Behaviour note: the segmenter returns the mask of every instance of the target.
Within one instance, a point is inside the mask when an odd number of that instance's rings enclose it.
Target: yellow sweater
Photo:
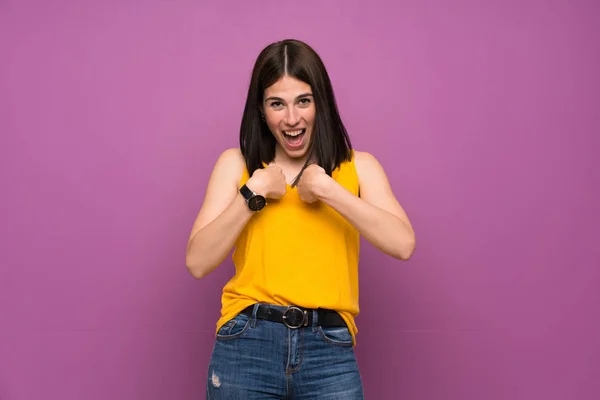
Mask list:
[[[221,316],[217,322],[217,330],[227,321],[249,305],[259,302],[281,305],[295,305],[308,308],[326,308],[338,311],[346,322],[355,342],[357,329],[354,319],[359,312],[358,262],[360,238],[357,230],[332,208],[322,202],[306,203],[301,200],[296,189],[288,185],[286,193],[280,200],[267,199],[267,205],[252,217],[236,241],[233,257],[236,274],[223,288]],[[359,185],[353,158],[332,172],[332,177],[350,192],[358,197]],[[245,168],[240,183],[240,187],[249,179],[248,172]]]

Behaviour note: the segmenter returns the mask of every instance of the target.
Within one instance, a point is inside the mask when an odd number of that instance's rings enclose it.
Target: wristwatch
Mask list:
[[[252,211],[260,211],[266,205],[266,201],[265,197],[254,192],[250,189],[244,184],[240,189],[240,192],[245,199],[248,206]]]

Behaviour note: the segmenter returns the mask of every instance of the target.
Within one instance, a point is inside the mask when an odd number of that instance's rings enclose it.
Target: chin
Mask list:
[[[307,154],[308,148],[303,147],[302,149],[294,150],[292,150],[286,147],[285,144],[279,144],[280,147],[284,154],[290,158],[298,159],[301,158],[305,157]]]
[[[300,159],[304,158],[307,154],[307,150],[305,148],[305,150],[293,152],[291,153],[287,153],[291,158]]]

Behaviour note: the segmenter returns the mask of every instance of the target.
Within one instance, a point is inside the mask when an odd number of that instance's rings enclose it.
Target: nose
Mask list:
[[[300,116],[298,111],[293,107],[289,107],[287,111],[287,114],[284,121],[286,125],[290,126],[294,126],[298,124],[300,121]]]

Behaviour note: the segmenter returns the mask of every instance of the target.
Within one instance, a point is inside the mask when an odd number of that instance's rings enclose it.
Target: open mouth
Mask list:
[[[300,147],[303,143],[304,138],[306,131],[306,129],[297,129],[299,130],[289,131],[283,131],[283,136],[285,140],[289,147],[293,148]]]

